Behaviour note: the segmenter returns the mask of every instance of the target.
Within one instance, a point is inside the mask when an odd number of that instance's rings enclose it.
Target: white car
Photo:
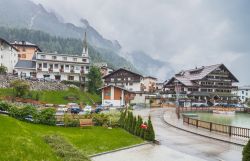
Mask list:
[[[86,108],[83,109],[84,112],[89,112],[89,114],[92,110],[92,107],[88,105],[84,107]]]

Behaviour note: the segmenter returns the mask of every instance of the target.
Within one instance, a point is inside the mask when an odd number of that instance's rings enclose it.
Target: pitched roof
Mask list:
[[[39,47],[38,45],[25,41],[16,41],[10,44],[18,46],[23,46],[36,47],[38,50],[39,51],[41,52],[42,51]]]
[[[123,70],[127,72],[131,73],[135,75],[137,75],[141,77],[143,77],[143,76],[139,74],[128,70],[123,68],[121,68],[117,70],[112,72],[112,73],[109,74],[103,77],[103,79],[104,79],[110,76],[110,75],[114,75],[113,74]]]
[[[10,43],[6,40],[0,37],[0,41],[3,41],[4,42],[13,48],[14,50],[18,51],[18,49],[16,48]]]
[[[34,61],[28,60],[18,60],[17,65],[16,63],[15,68],[19,68],[30,69],[35,69],[36,67],[36,63]]]
[[[209,74],[218,68],[221,67],[225,68],[229,73],[229,74],[235,82],[239,82],[237,78],[228,70],[224,64],[217,64],[215,65],[205,66],[198,68],[187,70],[182,71],[176,74],[173,78],[169,80],[166,84],[173,81],[173,79],[177,79],[178,80],[183,84],[186,86],[193,86],[196,85],[192,82],[195,80],[199,80],[202,79]]]

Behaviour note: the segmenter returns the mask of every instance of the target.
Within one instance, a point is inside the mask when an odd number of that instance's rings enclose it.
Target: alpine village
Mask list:
[[[105,52],[94,48],[92,33],[90,29],[81,32],[81,36],[79,40],[56,37],[45,38],[48,34],[38,30],[16,29],[0,27],[0,161],[7,161],[19,160],[24,161],[128,161],[135,161],[139,160],[146,161],[185,161],[219,160],[240,161],[250,161],[250,84],[243,86],[230,67],[226,66],[227,62],[215,64],[205,64],[201,66],[193,65],[193,69],[184,69],[172,74],[165,81],[152,75],[148,75],[132,66],[127,65],[129,61],[124,58],[108,57],[112,54],[107,51],[101,57],[98,52]],[[39,39],[34,37],[40,34]],[[57,47],[49,47],[61,44]],[[71,51],[77,51],[74,55]]]

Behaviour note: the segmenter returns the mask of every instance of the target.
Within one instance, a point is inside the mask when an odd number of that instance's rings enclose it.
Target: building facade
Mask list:
[[[65,80],[70,81],[79,81],[83,83],[87,82],[86,74],[88,74],[89,70],[89,64],[90,66],[89,57],[86,36],[86,32],[85,34],[82,54],[80,55],[60,54],[54,53],[36,52],[33,56],[31,60],[19,60],[15,67],[15,71],[17,72],[20,77],[32,77],[36,78],[41,79],[41,78],[54,80],[61,81]]]
[[[110,106],[119,107],[129,104],[131,100],[132,100],[134,95],[133,92],[129,91],[126,89],[122,88],[118,86],[110,85],[108,85],[101,88],[102,92],[102,105],[106,106]]]
[[[233,94],[239,97],[239,98],[241,102],[242,103],[246,103],[246,101],[249,101],[250,97],[250,86],[242,86],[240,87],[236,90],[233,91]]]
[[[157,78],[149,76],[145,77],[143,79],[142,87],[143,85],[142,91],[146,92],[153,93],[155,92],[157,88],[156,84],[157,80]]]
[[[112,85],[121,87],[130,91],[141,91],[142,87],[143,80],[143,76],[139,74],[133,72],[122,68],[119,69],[103,77],[104,81],[104,85],[106,86],[108,85]]]
[[[170,93],[175,94],[186,95],[190,98],[195,102],[203,101],[212,103],[219,102],[232,102],[237,101],[237,97],[236,97],[230,93],[238,87],[233,84],[239,82],[237,78],[228,70],[224,64],[216,64],[218,65],[205,66],[189,70],[185,70],[178,73],[173,77],[164,85],[164,89],[165,93]]]
[[[51,79],[60,81],[62,80],[77,81],[81,81],[85,82],[86,80],[86,74],[88,74],[89,68],[89,60],[88,55],[87,53],[80,56],[78,55],[68,55],[52,53],[47,53],[40,52],[36,53],[36,64],[37,78],[44,78],[48,77]]]
[[[9,73],[13,73],[14,69],[15,66],[18,61],[18,49],[16,48],[7,41],[1,38],[0,39],[0,65],[2,65],[6,67],[7,67],[7,72]]]
[[[13,43],[11,43],[14,47],[18,49],[18,56],[19,60],[32,60],[33,57],[36,52],[41,52],[41,49],[36,45],[26,41],[16,41]]]

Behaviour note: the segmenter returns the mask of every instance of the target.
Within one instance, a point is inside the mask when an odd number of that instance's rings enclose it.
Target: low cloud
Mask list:
[[[250,44],[249,46],[250,36],[249,30],[250,26],[250,11],[247,6],[250,6],[250,2],[247,0],[236,1],[232,0],[224,0],[220,1],[214,0],[136,0],[129,0],[125,1],[121,0],[76,0],[72,1],[66,0],[32,0],[38,3],[40,3],[63,16],[66,22],[71,22],[75,24],[80,25],[79,19],[83,17],[88,20],[92,26],[108,39],[117,39],[125,49],[129,51],[136,50],[142,50],[153,57],[161,61],[170,62],[173,68],[177,71],[182,69],[211,64],[224,63],[238,76],[242,84],[250,84],[250,78],[245,67],[250,63],[247,61],[238,62],[245,58],[249,58]],[[164,69],[161,69],[159,75],[162,75]]]

